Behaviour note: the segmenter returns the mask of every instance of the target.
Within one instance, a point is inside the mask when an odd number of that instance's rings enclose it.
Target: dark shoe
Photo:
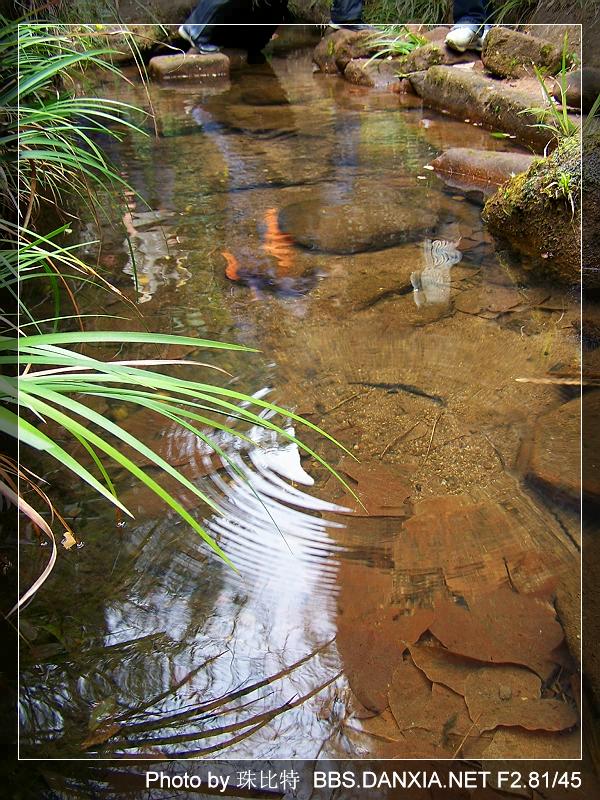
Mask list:
[[[181,25],[178,30],[179,36],[187,41],[202,54],[212,54],[220,52],[220,48],[217,46],[207,41],[198,39],[194,40],[194,39],[187,25]]]
[[[359,22],[352,22],[336,23],[331,21],[328,26],[334,30],[339,30],[341,29],[355,31],[367,31],[376,32],[378,29],[371,25]]]

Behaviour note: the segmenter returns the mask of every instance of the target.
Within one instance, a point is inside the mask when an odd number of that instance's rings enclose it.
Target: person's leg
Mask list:
[[[335,23],[348,23],[353,22],[360,23],[362,20],[363,0],[333,0],[331,11],[331,20]]]
[[[447,36],[445,41],[448,47],[462,53],[466,50],[481,50],[487,29],[484,24],[489,16],[490,8],[488,0],[454,0],[453,7],[454,26]]]
[[[361,30],[370,29],[373,27],[362,23],[363,0],[333,0],[331,11],[331,21],[330,25],[335,28],[341,27],[353,30]]]
[[[211,26],[221,9],[228,4],[231,0],[201,0],[191,13],[183,25],[179,29],[179,34],[202,52],[216,52],[220,49],[210,42],[210,30]]]
[[[488,12],[488,2],[485,0],[454,0],[453,5],[453,19],[455,25],[462,24],[476,24],[481,25],[487,21]]]

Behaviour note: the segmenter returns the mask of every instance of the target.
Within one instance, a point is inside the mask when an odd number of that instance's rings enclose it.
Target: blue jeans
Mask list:
[[[267,43],[278,25],[286,21],[287,7],[287,0],[267,0],[261,3],[255,3],[250,0],[200,0],[185,22],[191,36],[195,42],[212,42],[217,39],[219,44],[247,47],[254,49],[262,49]],[[218,24],[230,24],[236,27],[219,29]],[[246,27],[251,23],[261,27]]]
[[[483,24],[487,19],[491,9],[488,0],[454,0],[453,5],[453,18],[455,24]]]
[[[360,22],[362,17],[363,4],[362,0],[333,0],[331,11],[331,18],[332,22],[337,23]]]
[[[490,13],[489,0],[454,0],[453,7],[453,17],[455,23],[483,24]],[[351,22],[357,22],[361,20],[362,16],[363,4],[362,0],[333,0],[331,12],[331,20],[336,23]],[[409,20],[415,22],[419,20]]]

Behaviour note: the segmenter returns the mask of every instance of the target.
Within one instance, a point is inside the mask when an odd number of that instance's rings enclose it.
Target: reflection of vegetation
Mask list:
[[[121,708],[108,709],[106,715],[99,720],[86,740],[82,744],[83,749],[117,754],[124,751],[132,753],[146,747],[176,748],[175,752],[169,750],[171,758],[197,758],[220,752],[245,740],[285,713],[302,705],[337,680],[342,673],[334,674],[301,695],[297,694],[281,705],[265,708],[276,687],[305,664],[310,663],[332,644],[328,642],[278,672],[233,690],[219,697],[194,704],[183,710],[173,711],[167,710],[148,720],[148,710],[166,706],[178,696],[179,691],[194,683],[194,678],[212,662],[217,661],[224,653],[218,654],[196,667],[177,683],[161,693],[125,710]]]
[[[0,338],[0,362],[8,373],[0,382],[0,395],[6,406],[0,415],[1,427],[28,448],[47,453],[127,514],[118,498],[105,459],[115,462],[149,487],[199,533],[220,556],[227,557],[181,503],[123,452],[124,446],[145,457],[214,509],[213,501],[137,438],[95,410],[94,399],[117,400],[150,411],[193,432],[226,462],[228,457],[205,431],[224,431],[249,442],[247,435],[218,421],[220,415],[271,429],[295,443],[335,473],[321,458],[284,428],[257,415],[252,408],[268,408],[321,434],[318,428],[279,406],[213,384],[181,379],[148,368],[172,365],[209,365],[179,360],[132,358],[115,362],[81,349],[87,345],[132,345],[157,344],[240,350],[248,348],[203,340],[134,332],[84,330],[85,317],[74,296],[75,281],[82,281],[121,294],[77,255],[78,245],[68,244],[68,225],[47,225],[46,219],[64,215],[70,202],[85,203],[97,214],[99,203],[94,189],[102,186],[118,193],[131,188],[107,160],[97,138],[101,136],[121,139],[123,127],[139,130],[127,117],[136,109],[121,102],[78,96],[78,73],[90,66],[117,71],[103,60],[108,51],[91,47],[92,27],[79,26],[76,31],[47,24],[17,24],[1,20],[0,53],[4,74],[13,75],[0,97],[5,114],[0,144],[5,191],[3,212],[13,220],[3,223],[3,251],[0,263],[0,286],[18,304],[19,315],[6,311]],[[15,491],[16,466],[8,461],[3,467],[0,490],[40,527],[40,513]],[[86,463],[58,440],[59,428],[84,450]],[[39,310],[47,296],[54,310],[42,320]],[[65,547],[76,541],[66,522],[58,515],[66,530]],[[72,315],[62,311],[65,295],[73,306]],[[19,259],[9,247],[19,245]],[[70,331],[75,319],[81,330]],[[52,501],[43,496],[53,511]],[[18,280],[24,289],[19,295]]]

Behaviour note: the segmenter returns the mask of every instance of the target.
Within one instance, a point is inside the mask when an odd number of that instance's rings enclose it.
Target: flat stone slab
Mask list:
[[[355,194],[353,201],[324,205],[321,201],[303,200],[289,205],[280,210],[279,221],[282,231],[291,235],[296,244],[311,250],[337,254],[348,254],[383,249],[414,240],[433,229],[438,218],[423,213],[422,204],[417,192],[414,193],[414,201],[410,201],[410,190],[400,196],[398,192],[386,191],[380,188],[369,197]]]
[[[552,138],[552,134],[536,126],[539,122],[538,116],[527,110],[541,105],[539,89],[532,86],[530,91],[509,86],[472,69],[442,65],[436,65],[423,72],[412,73],[409,77],[414,90],[429,107],[443,110],[460,119],[464,119],[467,113],[472,122],[477,121],[493,129],[514,134],[518,140],[543,149]]]
[[[464,179],[470,183],[474,181],[499,185],[515,175],[527,171],[535,157],[527,154],[487,150],[479,150],[471,148],[451,148],[445,151],[432,162],[432,166],[439,172],[458,178]]]
[[[151,59],[149,63],[149,72],[152,77],[159,80],[199,79],[221,78],[230,76],[230,58],[223,53],[203,54],[191,52],[184,54],[157,56]]]

